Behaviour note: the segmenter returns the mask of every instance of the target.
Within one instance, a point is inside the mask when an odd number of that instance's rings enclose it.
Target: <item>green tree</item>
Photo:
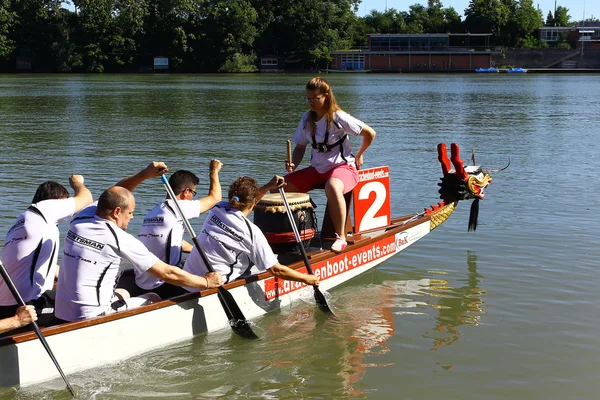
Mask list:
[[[272,9],[271,20],[266,28],[261,34],[257,44],[259,54],[271,53],[290,60],[301,59],[303,63],[298,63],[298,67],[325,67],[331,59],[330,51],[350,47],[355,43],[357,29],[355,29],[357,18],[352,11],[357,2],[350,0],[289,0],[287,1],[272,1]]]
[[[533,0],[521,0],[512,5],[508,5],[510,13],[508,22],[504,30],[502,44],[509,46],[517,45],[522,39],[528,35],[533,35],[538,28],[543,25],[543,20],[542,13],[534,7]]]
[[[547,15],[545,25],[548,26],[554,26],[555,22],[554,17],[552,13],[552,11],[549,11]]]
[[[419,4],[414,4],[409,7],[409,12],[405,15],[405,19],[407,27],[407,33],[424,33],[426,28],[429,26],[429,17],[427,13],[427,9],[423,6]]]
[[[526,49],[537,49],[548,48],[548,44],[546,41],[537,39],[537,38],[531,35],[526,35],[525,37],[521,38],[517,44],[520,47]]]
[[[15,48],[14,43],[10,36],[15,22],[15,14],[11,7],[11,0],[0,0],[0,66],[3,62],[6,62],[12,54]]]
[[[113,0],[114,4],[112,12],[113,18],[109,43],[108,43],[111,54],[108,61],[108,68],[111,70],[134,70],[140,65],[140,58],[147,62],[149,58],[145,54],[140,55],[141,46],[140,43],[144,34],[144,23],[149,14],[149,0]]]
[[[113,41],[111,36],[113,21],[112,13],[114,4],[113,0],[74,0],[74,4],[78,11],[78,26],[80,31],[77,36],[78,50],[82,56],[83,64],[82,66],[85,72],[104,72],[105,68],[105,63],[109,56],[112,50],[110,43]]]
[[[562,27],[570,26],[570,20],[571,16],[569,15],[569,11],[566,7],[560,6],[559,5],[556,9],[554,16],[554,22],[555,22],[557,26],[564,26]]]
[[[234,72],[242,72],[256,69],[256,58],[252,52],[254,42],[258,35],[256,24],[258,20],[258,14],[249,0],[212,0],[207,2],[201,11],[201,26],[202,38],[199,43],[205,56],[211,57],[220,70]]]
[[[501,39],[501,34],[507,23],[509,18],[510,12],[509,8],[506,4],[499,0],[471,0],[465,12],[465,26],[468,31],[475,33],[493,33],[496,39]]]
[[[369,33],[378,33],[382,34],[395,33],[402,33],[407,29],[404,20],[403,15],[393,8],[392,8],[382,12],[373,10],[366,16],[363,19]]]
[[[455,33],[463,31],[463,22],[460,15],[458,13],[453,7],[443,8],[444,16],[444,28],[442,32],[448,32]]]
[[[424,31],[426,33],[443,33],[447,31],[445,17],[443,8],[440,0],[428,0],[427,15],[426,26],[425,24]]]
[[[63,22],[64,11],[61,7],[61,0],[19,0],[10,2],[14,18],[14,24],[9,37],[15,45],[14,57],[22,57],[31,61],[35,71],[55,71],[58,47],[66,40]]]

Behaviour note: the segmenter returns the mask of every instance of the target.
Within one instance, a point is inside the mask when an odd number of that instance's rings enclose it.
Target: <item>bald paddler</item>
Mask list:
[[[124,258],[140,273],[147,272],[164,281],[175,285],[195,288],[199,290],[217,287],[223,283],[220,273],[208,273],[203,276],[195,275],[162,261],[148,250],[139,239],[125,231],[135,212],[135,200],[133,194],[124,187],[113,186],[102,193],[97,203],[94,218],[75,219],[71,224],[64,243],[64,253],[56,293],[56,317],[66,321],[74,321],[97,316],[105,315],[147,304],[160,298],[147,294],[137,297],[132,297],[123,289],[115,290],[121,262]]]
[[[69,183],[74,192],[74,196],[70,198],[67,189],[56,181],[43,182],[37,189],[30,206],[19,216],[6,235],[1,259],[18,292],[26,303],[34,306],[37,311],[41,325],[50,324],[53,318],[54,304],[54,293],[52,289],[57,271],[57,261],[60,248],[58,223],[71,217],[93,201],[91,192],[85,187],[83,175],[72,175],[69,179]],[[14,317],[18,307],[17,302],[4,281],[0,276],[0,319]]]

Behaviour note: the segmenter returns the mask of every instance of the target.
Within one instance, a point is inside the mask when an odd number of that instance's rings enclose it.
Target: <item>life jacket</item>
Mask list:
[[[314,134],[311,135],[312,139],[311,145],[313,149],[317,150],[317,152],[322,153],[330,152],[332,150],[336,147],[339,146],[341,158],[347,163],[347,161],[344,155],[343,143],[347,138],[349,134],[346,134],[336,142],[332,144],[328,144],[329,134],[329,124],[327,124],[324,140],[322,143],[317,142]],[[342,128],[341,124],[337,121],[334,114],[333,122],[339,130]],[[308,121],[308,117],[305,123],[305,128]]]

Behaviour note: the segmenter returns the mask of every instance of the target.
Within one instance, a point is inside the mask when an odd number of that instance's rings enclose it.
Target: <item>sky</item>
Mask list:
[[[584,11],[586,19],[591,17],[600,18],[600,0],[556,0],[557,6],[562,6],[567,8],[571,17],[571,21],[579,21],[583,19]],[[427,7],[427,0],[422,1],[416,0],[362,0],[358,14],[360,16],[364,16],[374,9],[378,11],[383,11],[387,8],[394,8],[399,11],[408,11],[410,5],[417,4],[421,4]],[[464,11],[470,2],[469,0],[441,0],[443,7],[452,7],[464,18]],[[534,0],[534,6],[538,7],[542,10],[542,14],[545,19],[549,11],[554,12],[555,0]]]

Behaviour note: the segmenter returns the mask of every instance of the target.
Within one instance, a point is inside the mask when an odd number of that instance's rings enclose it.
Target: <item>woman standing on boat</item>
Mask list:
[[[247,218],[261,198],[271,189],[277,189],[282,183],[284,178],[276,176],[261,189],[253,178],[243,176],[233,182],[229,189],[228,200],[217,203],[211,210],[204,223],[201,233],[198,237],[201,246],[204,250],[209,261],[215,272],[220,272],[226,284],[240,277],[246,277],[252,274],[254,268],[261,272],[269,270],[274,276],[282,279],[302,282],[308,285],[315,285],[319,283],[319,278],[315,275],[301,273],[279,263],[262,231]],[[198,250],[194,248],[185,262],[184,270],[193,274],[206,274],[208,271]],[[191,292],[198,290],[193,288],[184,288]]]
[[[286,192],[307,192],[315,188],[324,188],[327,198],[334,229],[336,233],[336,239],[331,248],[333,252],[341,252],[346,246],[346,233],[344,228],[346,217],[346,206],[344,195],[352,190],[358,182],[358,171],[363,163],[363,154],[372,143],[376,133],[370,126],[346,113],[339,106],[329,85],[325,79],[316,76],[306,84],[306,100],[311,108],[302,116],[293,138],[296,144],[292,157],[292,162],[286,161],[286,168],[289,173],[285,178],[287,183]],[[362,136],[362,142],[356,155],[352,154],[348,134],[355,136]],[[303,159],[307,145],[312,147],[310,166],[296,171],[297,167]]]

